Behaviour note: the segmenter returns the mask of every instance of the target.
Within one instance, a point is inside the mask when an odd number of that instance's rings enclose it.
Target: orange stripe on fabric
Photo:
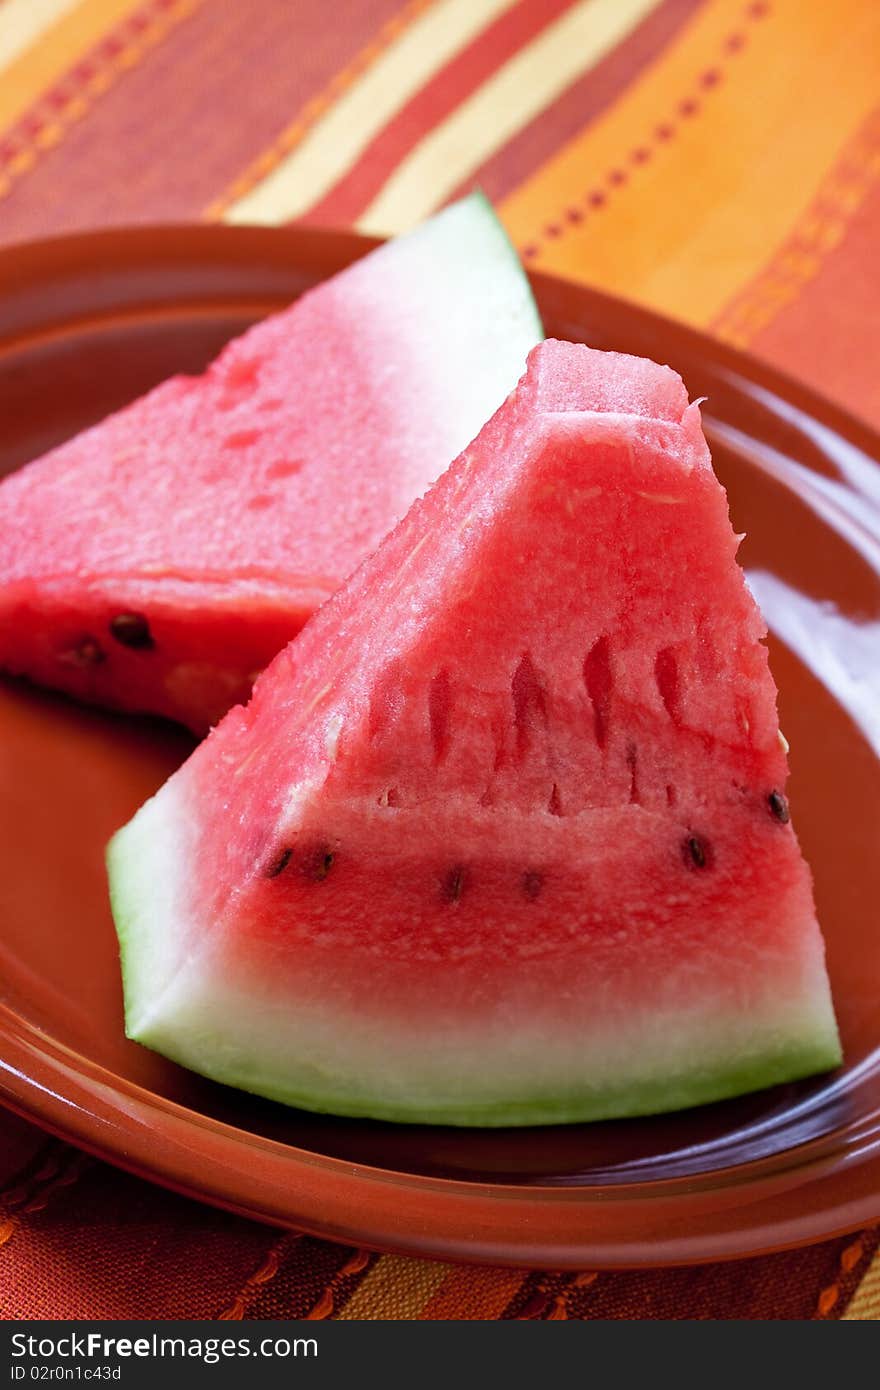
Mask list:
[[[377,1319],[416,1320],[422,1316],[422,1310],[447,1276],[450,1269],[450,1265],[387,1254],[379,1259],[337,1315],[339,1320]]]
[[[818,273],[827,255],[840,244],[852,219],[880,176],[880,111],[878,107],[848,145],[823,183],[816,197],[782,246],[757,278],[731,302],[711,324],[712,332],[739,347],[746,347]]]
[[[82,0],[73,11],[63,16],[47,31],[42,34],[38,43],[27,49],[11,65],[0,72],[0,130],[6,129],[55,82],[63,75],[116,24],[142,6],[142,0]]]
[[[372,40],[359,51],[351,62],[333,77],[329,84],[304,106],[295,119],[204,211],[203,216],[207,221],[219,218],[235,203],[244,197],[260,183],[295,149],[301,144],[309,132],[335,101],[357,81],[418,16],[428,10],[436,0],[409,0],[402,10],[384,25]]]
[[[425,1320],[495,1320],[512,1301],[527,1276],[523,1270],[494,1268],[454,1267],[422,1310],[421,1317]]]
[[[875,1226],[863,1231],[844,1244],[839,1254],[837,1271],[834,1280],[820,1291],[813,1317],[817,1320],[836,1320],[840,1319],[859,1320],[872,1314],[865,1311],[869,1306],[869,1287],[865,1282],[872,1270],[872,1257],[877,1250],[880,1239],[879,1229]],[[863,1295],[853,1317],[850,1312],[859,1293]]]
[[[841,1320],[880,1320],[880,1249],[878,1249],[856,1289],[846,1309],[841,1316]]]
[[[550,1309],[545,1320],[568,1320],[572,1315],[572,1300],[577,1300],[577,1317],[583,1317],[583,1305],[585,1297],[585,1290],[590,1289],[596,1282],[599,1277],[598,1271],[582,1272],[574,1277],[554,1298]]]
[[[610,209],[623,199],[630,203],[644,189],[650,164],[663,160],[667,148],[690,134],[696,117],[705,117],[705,103],[714,89],[727,80],[753,39],[749,27],[768,16],[768,5],[731,5],[729,0],[709,0],[653,63],[646,64],[609,110],[587,124],[532,176],[521,183],[500,205],[509,230],[520,239],[524,256],[536,265],[576,256],[573,273],[579,279],[580,257],[573,229],[588,225],[606,242],[610,236]],[[635,249],[629,240],[623,249],[630,257]]]
[[[568,1300],[576,1290],[594,1282],[597,1276],[592,1272],[578,1276],[553,1272],[536,1272],[526,1282],[517,1299],[507,1308],[506,1317],[515,1320],[564,1320],[568,1318]]]
[[[338,1315],[362,1280],[359,1276],[366,1277],[365,1272],[374,1258],[367,1250],[357,1249],[331,1278],[321,1296],[307,1314],[307,1320],[325,1320]]]
[[[572,0],[546,0],[538,7],[533,0],[519,0],[511,9],[504,12],[457,54],[406,103],[364,150],[348,173],[309,210],[307,220],[316,224],[341,224],[354,220],[365,208],[400,161],[432,127],[442,120],[504,62],[571,5]]]
[[[517,135],[510,139],[468,176],[451,195],[458,198],[476,185],[496,204],[543,166],[572,138],[612,106],[647,64],[656,60],[659,53],[671,44],[681,28],[707,0],[661,0],[629,34],[619,41],[598,63],[591,67],[569,86]]]
[[[260,1265],[244,1284],[230,1305],[218,1315],[218,1320],[239,1320],[244,1318],[249,1306],[262,1291],[263,1287],[275,1277],[289,1248],[303,1238],[299,1233],[288,1232],[270,1247]]]
[[[58,146],[69,128],[84,117],[97,99],[129,71],[177,25],[206,0],[153,0],[152,5],[142,6],[80,63],[67,74],[65,80],[30,111],[22,129],[15,130],[0,145],[0,198],[6,195],[17,180],[32,169],[43,153]]]
[[[672,48],[648,69],[604,118],[584,131],[501,206],[505,221],[534,264],[598,285],[699,324],[707,323],[759,268],[808,205],[829,166],[876,99],[876,47],[879,13],[859,0],[842,0],[834,6],[804,5],[795,0],[732,6],[724,0],[712,0],[685,28]],[[828,81],[837,72],[846,80]]]
[[[816,274],[800,287],[797,296],[779,310],[769,323],[751,340],[748,348],[859,416],[880,428],[880,339],[875,328],[880,318],[880,278],[877,274],[878,228],[880,224],[880,179],[868,191],[861,206],[849,218],[845,236],[835,248],[825,254]]]

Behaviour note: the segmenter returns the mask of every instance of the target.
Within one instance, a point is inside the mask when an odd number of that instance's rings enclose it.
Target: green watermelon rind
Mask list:
[[[139,826],[149,819],[149,808],[155,803],[155,797],[145,804],[134,821],[116,833],[107,845],[105,853],[111,911],[118,941],[125,1008],[125,1036],[138,1040],[130,1025],[130,1018],[139,998],[140,988],[147,979],[155,980],[157,971],[154,950],[156,938],[148,931],[138,931],[138,922],[145,916],[139,905],[148,899],[141,890],[144,882],[153,876],[153,884],[168,884],[165,871],[166,856],[154,854],[148,839],[138,834]],[[155,915],[169,922],[174,920],[174,896],[170,894],[163,914],[161,905]]]
[[[511,276],[510,285],[516,286],[519,299],[518,311],[522,318],[523,342],[529,347],[543,340],[545,331],[529,280],[515,245],[486,194],[479,188],[449,206],[407,235],[410,241],[415,242],[420,238],[441,240],[449,236],[448,221],[454,217],[460,225],[463,255],[473,258],[475,233],[481,231],[486,243],[481,250],[483,257],[490,250],[499,270],[503,268]]]
[[[508,1128],[582,1123],[649,1116],[678,1111],[728,1099],[828,1071],[839,1064],[840,1057],[829,1050],[794,1045],[776,1056],[714,1073],[703,1079],[690,1078],[677,1082],[653,1082],[584,1094],[536,1096],[517,1102],[482,1103],[470,1107],[451,1103],[426,1105],[415,1099],[411,1105],[389,1104],[385,1098],[352,1095],[325,1097],[279,1086],[271,1080],[240,1079],[210,1067],[207,1061],[190,1062],[183,1056],[173,1059],[211,1079],[255,1095],[309,1112],[400,1123],[479,1128]],[[150,1046],[149,1040],[132,1036],[132,1040]],[[168,1048],[162,1045],[162,1055],[173,1056]]]
[[[539,342],[543,340],[545,331],[534,295],[517,248],[486,194],[478,187],[462,202],[462,206],[470,208],[476,220],[483,220],[491,237],[499,266],[506,265],[507,269],[522,281],[523,300],[522,311],[523,317],[522,328],[524,336]]]
[[[198,994],[199,960],[195,959],[164,981],[169,993],[153,988],[161,957],[162,932],[175,922],[173,873],[186,856],[179,837],[186,834],[179,814],[163,815],[156,798],[110,841],[107,853],[112,908],[120,945],[127,1037],[212,1080],[306,1111],[405,1123],[492,1128],[585,1122],[666,1113],[731,1098],[834,1069],[842,1059],[833,1013],[802,1008],[789,1018],[787,1036],[776,1016],[771,1031],[752,1033],[749,1052],[725,1042],[724,1029],[693,1038],[694,1069],[686,1074],[663,1074],[591,1086],[584,1075],[567,1090],[478,1099],[429,1097],[414,1090],[410,1097],[389,1097],[383,1076],[376,1087],[341,1087],[331,1076],[325,1089],[300,1085],[282,1063],[274,1072],[259,1069],[272,1045],[252,1035],[250,1046],[230,1033],[230,1018],[241,1012],[214,1001],[216,1028],[202,1016],[196,1001],[191,1028],[187,1029],[179,1001],[171,998],[184,973],[194,977],[193,993]],[[165,910],[137,889],[146,881],[165,886]],[[484,1086],[488,1078],[477,1054],[471,1065]],[[509,1090],[512,1078],[501,1076],[498,1088]],[[256,1017],[263,1023],[259,1001],[250,1001]],[[247,1054],[247,1061],[229,1061],[233,1054]],[[467,1086],[468,1075],[459,1075],[456,1083]],[[719,1056],[708,1060],[714,1044]]]

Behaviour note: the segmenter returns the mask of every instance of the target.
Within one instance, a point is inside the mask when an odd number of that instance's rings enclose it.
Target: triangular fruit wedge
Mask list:
[[[686,1107],[833,1067],[841,1058],[810,883],[783,794],[787,770],[760,617],[739,569],[724,493],[713,473],[698,414],[673,371],[642,360],[551,341],[535,350],[521,385],[447,473],[263,675],[247,708],[236,708],[111,844],[109,858],[130,1036],[211,1077],[303,1107],[398,1120],[493,1125],[585,1120]]]
[[[8,479],[0,488],[0,666],[90,702],[167,715],[203,732],[234,703],[247,699],[254,678],[469,442],[514,386],[542,330],[527,280],[502,228],[483,196],[472,194],[413,233],[376,251],[231,343],[203,376],[174,378]]]

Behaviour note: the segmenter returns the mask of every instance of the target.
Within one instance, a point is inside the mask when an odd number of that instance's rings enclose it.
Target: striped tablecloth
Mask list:
[[[332,0],[0,0],[0,244],[84,227],[164,220],[346,224],[381,233],[401,231],[476,181],[492,198],[527,262],[638,300],[764,356],[877,424],[880,418],[880,4],[872,0]],[[872,1318],[880,1315],[878,1231],[867,1231],[797,1252],[697,1270],[580,1274],[459,1267],[356,1250],[267,1229],[170,1195],[80,1155],[10,1116],[0,1114],[0,1313],[6,1317],[619,1318]]]

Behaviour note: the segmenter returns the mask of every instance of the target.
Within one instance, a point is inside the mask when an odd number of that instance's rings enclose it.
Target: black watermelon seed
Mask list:
[[[326,846],[320,846],[304,855],[301,866],[303,875],[312,881],[321,882],[326,879],[333,865],[335,857],[334,853]]]
[[[85,636],[71,648],[59,654],[59,659],[69,665],[85,669],[94,667],[106,661],[106,653],[97,640],[90,636]]]
[[[788,803],[786,797],[780,792],[774,789],[767,798],[769,807],[772,815],[782,824],[787,824],[790,819],[790,813]]]
[[[265,872],[265,876],[270,879],[274,878],[280,875],[287,866],[292,856],[292,848],[285,848],[280,853],[269,865]]]
[[[448,872],[442,883],[441,894],[444,901],[454,904],[460,901],[466,883],[466,872],[463,866],[456,866]]]
[[[134,612],[124,612],[113,617],[109,624],[110,633],[117,642],[131,649],[142,650],[152,649],[155,645],[147,619],[143,614]]]
[[[543,886],[543,875],[534,871],[530,871],[523,874],[521,882],[524,895],[530,900],[534,901],[541,893]]]
[[[691,834],[684,840],[682,848],[684,860],[689,866],[699,869],[703,869],[710,866],[712,858],[712,851],[708,841],[699,835]]]

